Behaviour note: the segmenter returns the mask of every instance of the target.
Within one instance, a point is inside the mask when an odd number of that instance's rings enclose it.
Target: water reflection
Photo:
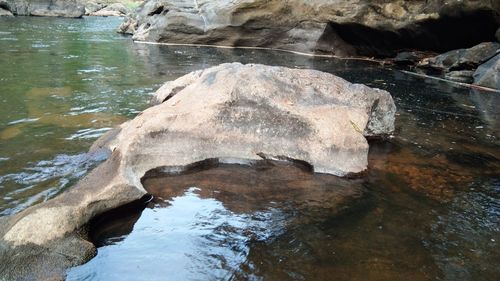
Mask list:
[[[260,267],[260,260],[254,266],[248,257],[257,245],[267,245],[272,243],[290,230],[323,222],[355,206],[363,194],[363,189],[359,180],[344,180],[330,175],[315,175],[294,166],[266,163],[262,163],[255,167],[223,166],[178,176],[145,179],[145,188],[156,197],[138,218],[132,214],[132,221],[137,220],[130,235],[123,234],[123,227],[130,231],[131,217],[126,217],[112,223],[115,228],[111,230],[109,221],[104,224],[105,231],[101,231],[102,225],[95,225],[97,233],[93,235],[97,244],[108,245],[100,248],[97,256],[91,262],[69,271],[68,280],[122,280],[124,274],[139,276],[145,280],[230,280],[238,276],[252,276],[244,272],[250,267]]]

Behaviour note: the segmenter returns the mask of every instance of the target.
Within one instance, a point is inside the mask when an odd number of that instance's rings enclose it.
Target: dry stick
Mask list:
[[[329,54],[315,54],[303,52],[289,50],[276,48],[260,47],[240,46],[234,46],[214,45],[200,44],[178,43],[151,42],[147,41],[134,41],[135,43],[144,44],[156,45],[177,46],[205,47],[213,48],[228,49],[242,49],[265,50],[276,51],[290,53],[305,56],[311,57],[328,58],[332,58],[344,60],[355,60],[375,62],[381,64],[386,64],[390,62],[387,60],[381,60],[373,58],[361,57],[343,57],[335,55]]]
[[[450,80],[437,77],[423,74],[404,70],[399,70],[402,72],[406,74],[417,76],[419,77],[432,79],[444,82],[450,83],[469,88],[481,90],[491,92],[500,93],[500,90],[495,89],[481,86],[477,85],[460,82]]]
[[[245,49],[264,50],[277,51],[311,57],[329,58],[333,58],[343,60],[354,60],[375,62],[384,65],[392,62],[389,60],[381,60],[372,58],[360,57],[343,57],[335,55],[329,54],[315,54],[303,52],[289,50],[276,48],[260,47],[238,46],[211,45],[203,44],[175,43],[154,42],[142,41],[134,41],[135,43],[144,44],[156,45],[177,46],[207,47],[211,48],[232,49]],[[482,90],[485,91],[500,93],[500,90],[461,82],[458,82],[450,80],[427,75],[409,71],[401,70],[403,73],[420,77],[424,78],[428,78],[440,81],[456,84],[464,87]]]

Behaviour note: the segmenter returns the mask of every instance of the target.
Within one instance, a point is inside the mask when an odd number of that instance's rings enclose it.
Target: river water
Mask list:
[[[14,214],[38,202],[50,199],[70,186],[103,159],[91,159],[85,152],[98,136],[144,109],[153,92],[164,82],[192,71],[225,62],[257,63],[316,69],[333,73],[351,81],[388,90],[394,97],[398,109],[395,136],[385,141],[371,141],[369,171],[359,178],[347,180],[323,175],[312,175],[295,167],[238,167],[230,166],[214,167],[175,177],[169,176],[148,179],[143,183],[154,198],[140,208],[101,223],[93,231],[99,254],[88,263],[68,271],[68,280],[460,280],[496,280],[500,274],[500,233],[499,94],[471,90],[413,76],[371,63],[308,57],[270,51],[158,46],[135,44],[129,38],[114,32],[122,19],[98,18],[70,19],[19,17],[0,21],[0,216]]]

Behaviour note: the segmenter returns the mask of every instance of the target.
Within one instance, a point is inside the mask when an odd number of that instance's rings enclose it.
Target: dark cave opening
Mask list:
[[[156,8],[152,11],[153,12],[148,13],[148,16],[158,15],[159,14],[163,15],[169,12],[169,10],[164,8],[164,6],[160,6]]]
[[[495,34],[499,26],[499,15],[491,11],[482,10],[465,14],[457,15],[443,15],[438,19],[427,20],[416,24],[409,25],[403,28],[395,30],[385,30],[368,27],[357,23],[341,24],[332,22],[325,32],[330,32],[334,36],[338,36],[344,41],[356,49],[358,55],[382,57],[390,57],[395,55],[398,51],[405,50],[431,51],[440,53],[455,49],[472,47],[482,42],[492,41],[496,41]]]

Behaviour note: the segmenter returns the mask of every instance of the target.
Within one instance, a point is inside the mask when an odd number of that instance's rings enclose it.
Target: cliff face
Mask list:
[[[67,17],[78,18],[83,16],[85,12],[84,6],[75,0],[0,0],[0,8],[10,12],[14,15],[27,16],[44,16]]]
[[[133,34],[135,40],[158,42],[256,46],[288,49],[297,51],[334,53],[338,55],[367,55],[388,56],[401,49],[411,48],[441,52],[458,48],[469,47],[481,42],[495,40],[495,33],[499,27],[500,1],[422,0],[403,1],[383,0],[374,1],[364,0],[266,0],[147,0],[136,12],[128,18],[120,28],[121,32]]]

